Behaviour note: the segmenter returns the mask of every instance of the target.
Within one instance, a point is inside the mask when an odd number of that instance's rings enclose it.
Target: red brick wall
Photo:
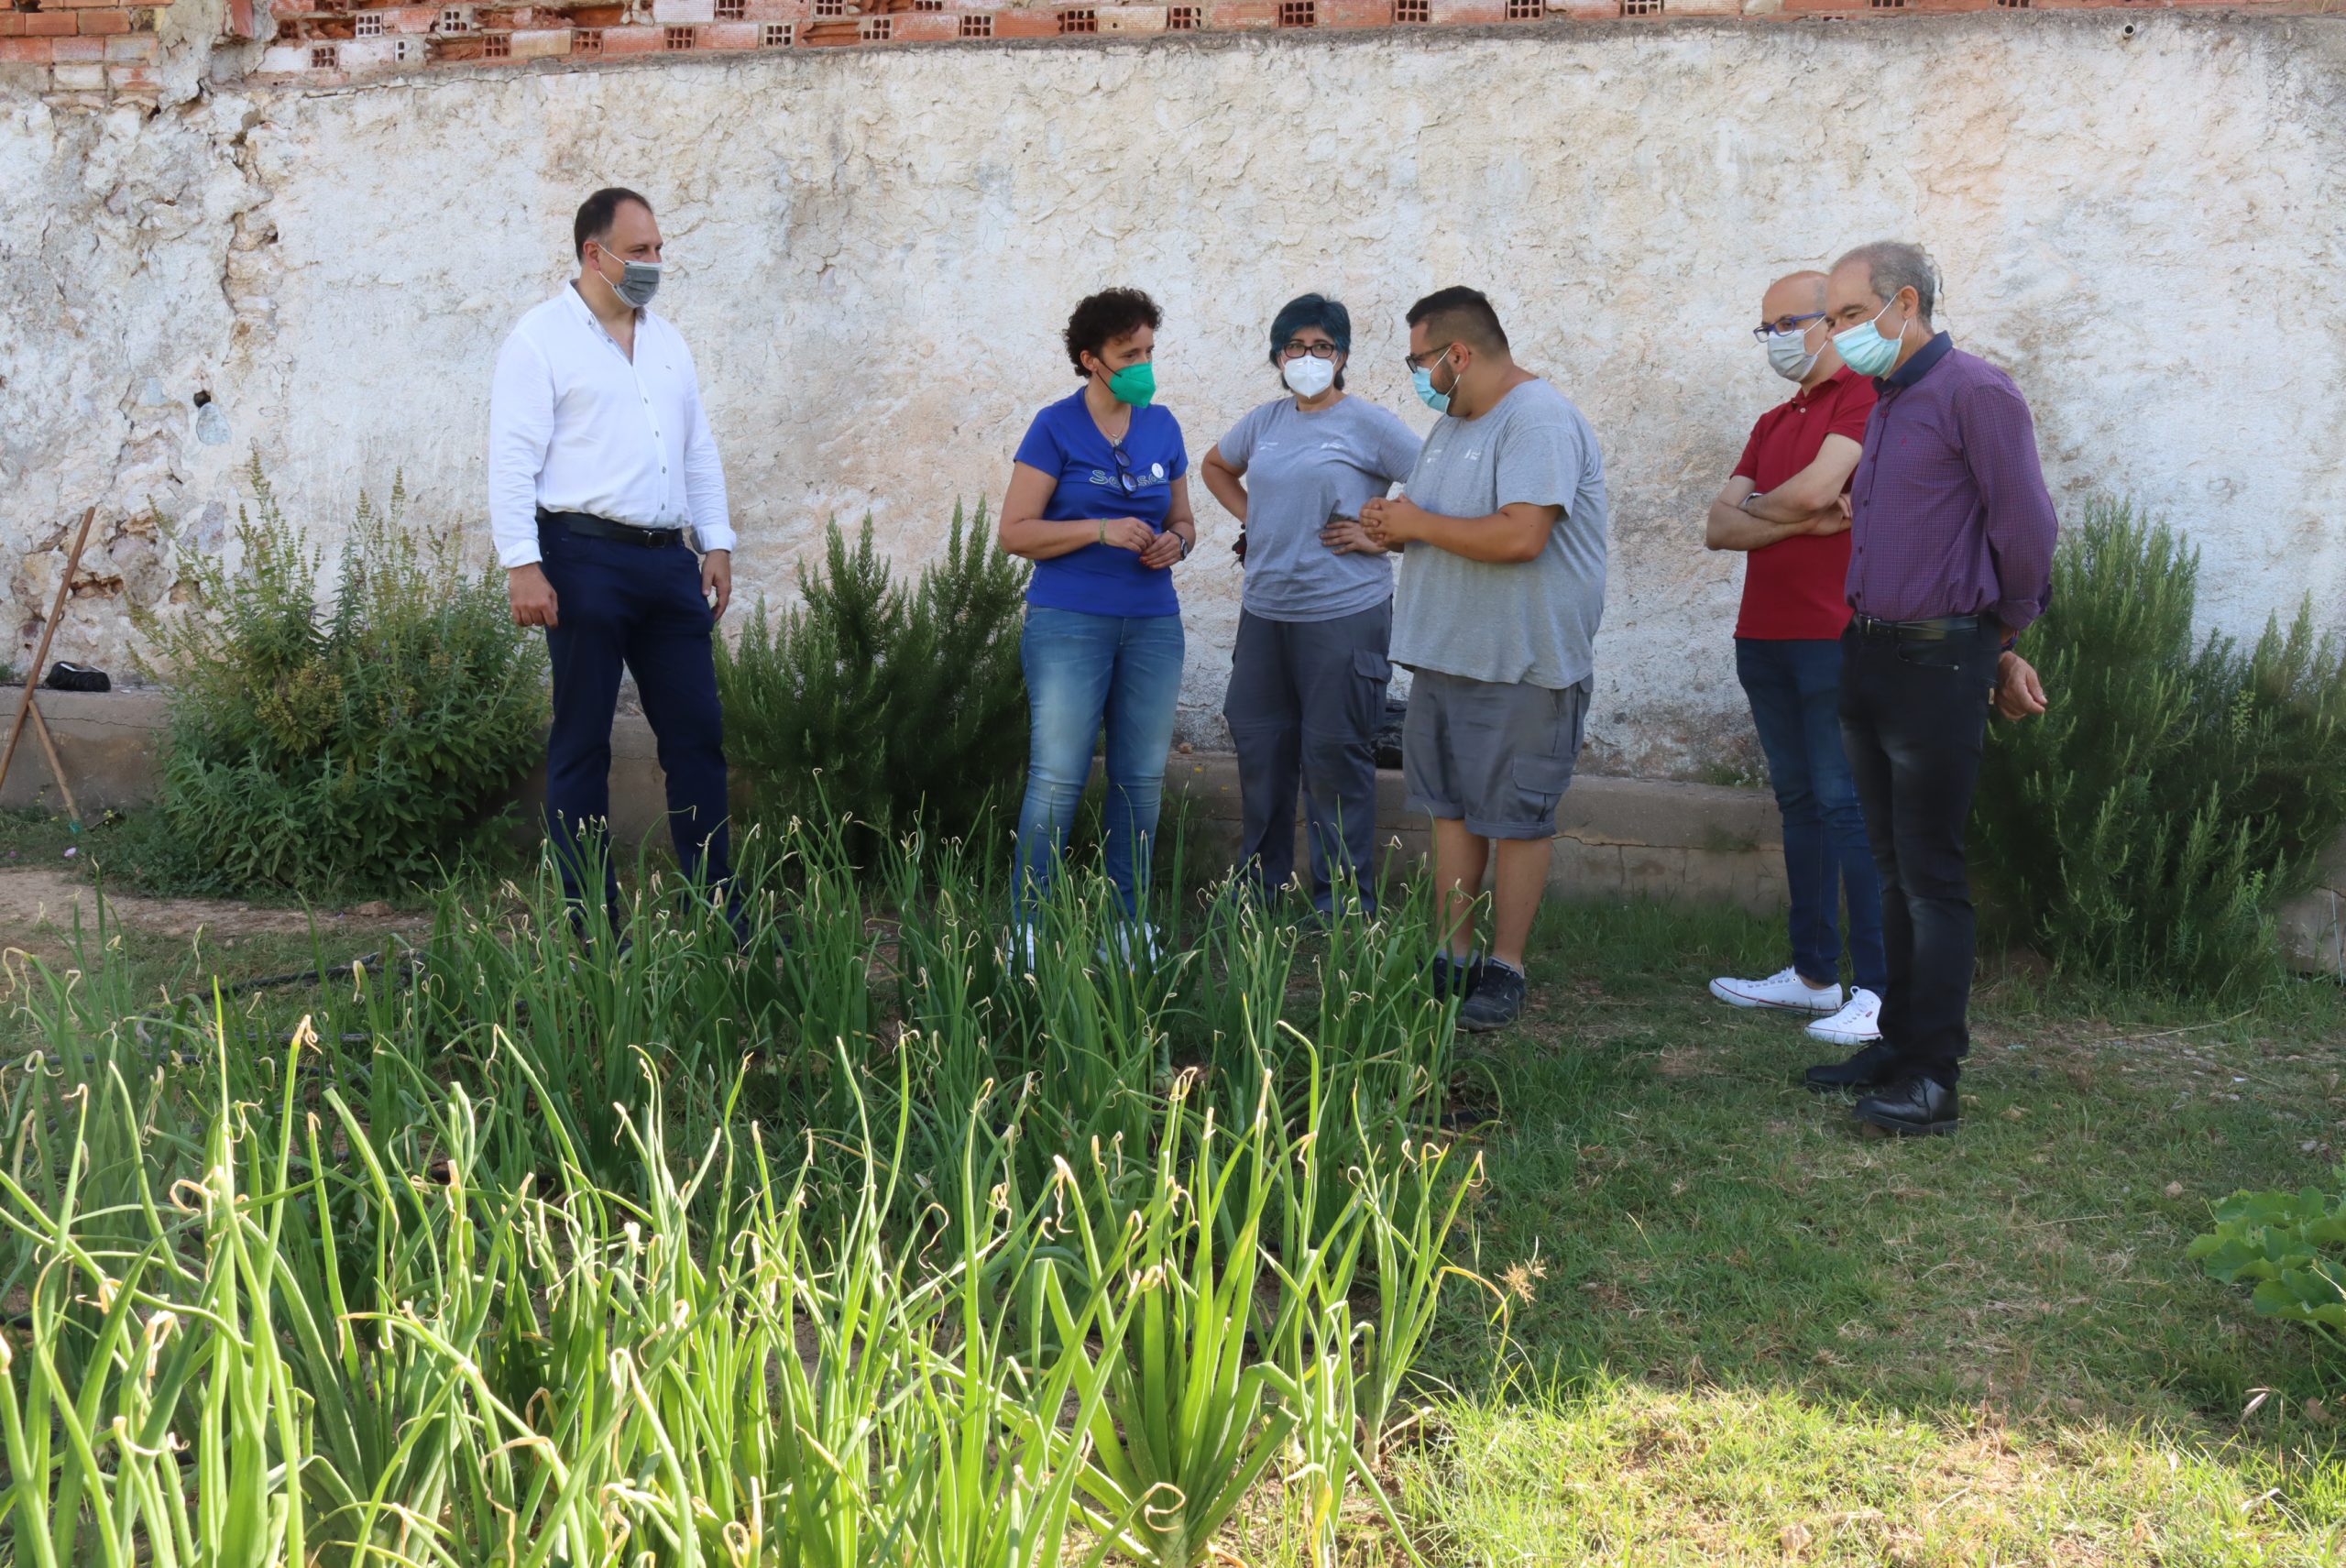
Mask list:
[[[553,57],[598,58],[647,53],[690,53],[1195,31],[1481,25],[1558,26],[1584,21],[1742,15],[1745,0],[1190,0],[1189,4],[1013,5],[968,0],[584,0],[555,3],[402,5],[375,0],[228,0],[227,36],[267,39],[258,65],[261,75],[334,82],[385,71],[501,64]],[[40,69],[51,92],[150,96],[157,87],[157,17],[170,0],[130,7],[98,0],[0,0],[0,66]],[[1753,0],[1773,7],[1751,22],[2002,9],[2104,7],[2132,10],[2203,5],[2312,11],[2329,9],[2334,0]]]

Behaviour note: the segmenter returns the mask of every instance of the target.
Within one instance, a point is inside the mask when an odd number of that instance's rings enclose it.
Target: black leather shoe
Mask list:
[[[1861,1121],[1900,1136],[1944,1135],[1955,1131],[1959,1122],[1959,1102],[1955,1089],[1930,1077],[1917,1075],[1878,1095],[1862,1098],[1856,1103],[1855,1115]]]
[[[1812,1066],[1804,1073],[1803,1081],[1810,1090],[1820,1092],[1846,1089],[1874,1089],[1895,1081],[1896,1050],[1880,1041],[1869,1044],[1842,1062]]]

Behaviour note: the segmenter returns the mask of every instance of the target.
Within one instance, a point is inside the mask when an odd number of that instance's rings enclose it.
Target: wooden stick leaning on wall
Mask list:
[[[93,504],[86,510],[68,557],[49,619],[46,622],[32,663],[25,674],[19,708],[4,752],[0,754],[0,788],[4,786],[29,717],[38,729],[42,745],[67,804],[75,828],[79,828],[79,816],[44,717],[39,715],[36,702],[36,689],[46,666],[49,650],[71,593],[97,507]]]

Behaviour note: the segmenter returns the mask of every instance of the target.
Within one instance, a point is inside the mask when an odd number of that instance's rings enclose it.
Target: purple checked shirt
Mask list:
[[[1852,483],[1852,552],[1846,589],[1849,604],[1861,614],[1893,622],[1975,614],[1990,615],[2016,633],[2045,612],[2058,522],[2042,474],[2030,411],[2012,378],[1983,360],[1957,349],[1942,332],[1890,377],[1877,379],[1879,394]]]

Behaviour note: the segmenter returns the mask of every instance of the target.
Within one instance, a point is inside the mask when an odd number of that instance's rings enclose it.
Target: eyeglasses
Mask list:
[[[1282,350],[1283,357],[1290,361],[1307,356],[1324,360],[1332,360],[1343,351],[1332,342],[1311,343],[1298,339],[1287,342]]]
[[[1752,329],[1753,340],[1764,345],[1770,337],[1803,330],[1806,325],[1824,319],[1825,313],[1816,312],[1798,315],[1787,316]]]
[[[1449,352],[1453,345],[1443,345],[1425,351],[1422,355],[1405,355],[1405,365],[1413,373],[1421,368],[1428,368]]]
[[[1117,466],[1116,479],[1124,491],[1128,496],[1136,494],[1139,488],[1139,482],[1132,471],[1132,461],[1120,441],[1110,440],[1112,455]]]

